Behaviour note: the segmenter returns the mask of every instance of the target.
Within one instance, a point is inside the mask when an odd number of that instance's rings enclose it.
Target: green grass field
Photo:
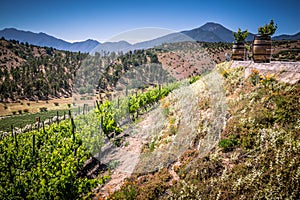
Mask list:
[[[37,118],[40,117],[40,120],[43,121],[52,117],[56,116],[58,111],[59,116],[63,116],[65,111],[66,116],[67,114],[68,116],[68,109],[65,109],[61,110],[53,110],[31,114],[31,113],[19,115],[15,115],[13,116],[0,119],[0,131],[11,131],[11,125],[13,125],[13,127],[23,128],[24,127],[28,124],[32,124],[35,123]]]

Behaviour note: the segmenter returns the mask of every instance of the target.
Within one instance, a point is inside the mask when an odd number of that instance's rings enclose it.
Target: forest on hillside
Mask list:
[[[94,54],[90,54],[57,50],[50,47],[40,47],[12,40],[8,41],[1,37],[0,44],[0,88],[1,92],[0,97],[0,102],[12,102],[20,100],[45,100],[53,98],[71,97],[72,93],[81,94],[91,94],[95,95],[96,91],[101,93],[107,97],[109,92],[121,91],[126,87],[133,88],[165,82],[169,82],[173,79],[180,79],[202,74],[213,69],[216,64],[225,61],[225,53],[230,53],[232,44],[221,42],[217,43],[201,42],[183,42],[167,44],[163,44],[154,48],[145,50],[136,50],[125,53],[121,52],[97,52]],[[299,41],[276,41],[273,45],[273,55],[272,60],[294,61],[299,60]]]
[[[74,52],[62,51],[47,47],[41,47],[30,45],[27,43],[20,43],[14,40],[6,41],[3,37],[0,41],[0,88],[1,92],[0,97],[0,102],[6,102],[25,99],[32,100],[46,100],[50,98],[70,97],[72,93],[72,85],[76,72],[79,67],[80,63],[87,55],[79,52],[75,53]]]

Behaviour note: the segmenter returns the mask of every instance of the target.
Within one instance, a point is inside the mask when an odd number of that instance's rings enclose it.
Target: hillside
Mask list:
[[[251,74],[245,78],[245,67],[240,66],[235,68],[230,67],[231,63],[226,62],[218,65],[216,69],[204,76],[197,82],[189,86],[184,86],[174,91],[167,97],[161,101],[158,107],[153,113],[156,117],[152,118],[147,116],[137,126],[145,126],[142,143],[140,159],[133,168],[128,178],[120,182],[112,181],[109,199],[266,199],[270,198],[287,199],[297,199],[300,195],[300,179],[299,175],[300,165],[299,114],[300,88],[298,83],[293,85],[281,82],[270,74],[263,75],[257,70],[253,69]],[[117,168],[112,173],[118,175],[125,173]],[[117,192],[114,188],[120,188]],[[148,142],[143,141],[146,137]]]
[[[94,111],[61,122],[22,134],[15,131],[2,135],[0,152],[1,190],[0,197],[5,198],[46,198],[75,199],[79,198],[110,199],[263,199],[267,198],[296,199],[300,196],[300,184],[299,172],[300,168],[299,111],[300,107],[299,62],[276,62],[269,64],[254,64],[248,60],[244,62],[225,62],[199,76],[179,81],[159,87],[150,86],[131,94],[98,104]],[[123,55],[127,62],[138,61],[138,56],[142,57],[147,67],[148,58],[153,59],[151,63],[158,60],[152,49],[134,54]],[[297,76],[289,77],[293,71]],[[273,70],[266,71],[266,67]],[[282,83],[285,79],[289,83]]]
[[[92,94],[96,87],[101,97],[110,97],[119,93],[125,93],[126,88],[130,89],[134,88],[145,87],[145,85],[163,84],[175,80],[180,80],[204,73],[213,69],[216,63],[225,61],[225,52],[230,52],[231,45],[227,43],[215,43],[193,42],[181,42],[175,43],[164,44],[151,49],[130,51],[124,54],[117,55],[116,53],[101,55],[97,53],[93,56],[88,56],[82,63],[81,67],[78,71],[74,87],[74,92],[82,94],[87,93]]]
[[[81,61],[87,54],[73,53],[66,51],[60,51],[52,48],[42,47],[21,43],[13,40],[9,41],[1,39],[0,42],[0,64],[1,68],[0,73],[1,80],[0,81],[0,87],[1,91],[0,98],[0,102],[8,102],[25,99],[32,100],[44,100],[52,98],[58,98],[63,96],[67,97],[71,96],[74,77]]]
[[[11,41],[1,40],[0,52],[2,80],[1,85],[2,90],[1,101],[12,101],[20,99],[28,99],[32,100],[39,99],[55,98],[63,96],[70,97],[72,94],[73,81],[76,81],[74,92],[82,94],[87,93],[95,93],[96,88],[103,93],[107,93],[119,88],[118,91],[126,89],[124,83],[129,81],[132,82],[134,77],[140,78],[144,77],[145,80],[137,80],[148,84],[161,83],[166,75],[177,80],[183,79],[209,71],[214,68],[215,64],[225,61],[225,53],[231,54],[231,44],[221,42],[217,43],[201,42],[183,42],[164,44],[148,50],[136,50],[118,54],[105,51],[91,55],[61,51],[46,47],[42,47]],[[299,49],[300,45],[299,41],[274,41],[272,60],[294,61],[298,61],[300,57],[300,53]],[[159,74],[165,74],[160,79]],[[82,66],[78,72],[79,64]],[[136,74],[143,74],[143,77]],[[76,71],[77,77],[74,77]]]

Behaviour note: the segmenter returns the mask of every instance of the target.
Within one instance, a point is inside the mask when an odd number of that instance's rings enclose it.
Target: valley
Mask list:
[[[7,133],[1,136],[1,198],[21,196],[28,198],[57,197],[64,199],[187,199],[234,199],[241,196],[246,199],[253,197],[262,199],[265,194],[282,198],[296,198],[299,194],[299,147],[299,73],[300,41],[274,41],[272,62],[268,64],[258,64],[251,61],[251,51],[247,57],[248,61],[226,61],[224,53],[231,53],[232,44],[223,42],[195,42],[187,41],[162,44],[149,49],[142,49],[125,52],[102,52],[91,54],[58,50],[52,48],[36,46],[2,39],[0,48],[1,70],[1,85],[0,124]],[[31,123],[36,123],[38,117],[45,114],[37,129],[22,133],[10,129],[11,125],[18,126],[17,120],[32,119]],[[42,125],[44,121],[54,117],[59,113],[68,117],[50,125]],[[83,114],[76,115],[76,109],[88,104],[94,108]],[[280,194],[273,186],[283,189]]]

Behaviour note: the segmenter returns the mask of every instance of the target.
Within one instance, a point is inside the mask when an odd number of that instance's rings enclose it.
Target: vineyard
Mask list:
[[[159,86],[149,89],[141,93],[136,93],[122,98],[118,98],[112,101],[97,102],[97,107],[84,115],[79,115],[73,118],[70,114],[69,118],[59,123],[55,123],[49,126],[42,126],[37,130],[18,134],[13,132],[8,136],[4,138],[0,141],[0,199],[75,199],[89,197],[92,193],[92,189],[104,183],[109,176],[99,175],[93,179],[89,178],[82,173],[85,163],[90,157],[98,155],[97,159],[101,162],[100,152],[102,148],[108,140],[113,141],[116,146],[119,146],[121,141],[116,138],[123,132],[122,124],[134,121],[141,115],[146,112],[156,103],[162,98],[166,96],[173,90],[184,84],[192,83],[198,79],[194,78],[188,81],[172,83],[164,87]]]
[[[92,187],[97,186],[97,180],[89,180],[85,178],[78,178],[76,175],[77,171],[81,169],[85,160],[89,158],[90,156],[78,135],[72,128],[70,120],[66,120],[58,125],[54,124],[42,130],[25,133],[8,137],[1,141],[1,160],[0,164],[1,182],[1,199],[41,199],[53,198],[68,199],[75,199],[81,197],[83,193],[88,193]]]

